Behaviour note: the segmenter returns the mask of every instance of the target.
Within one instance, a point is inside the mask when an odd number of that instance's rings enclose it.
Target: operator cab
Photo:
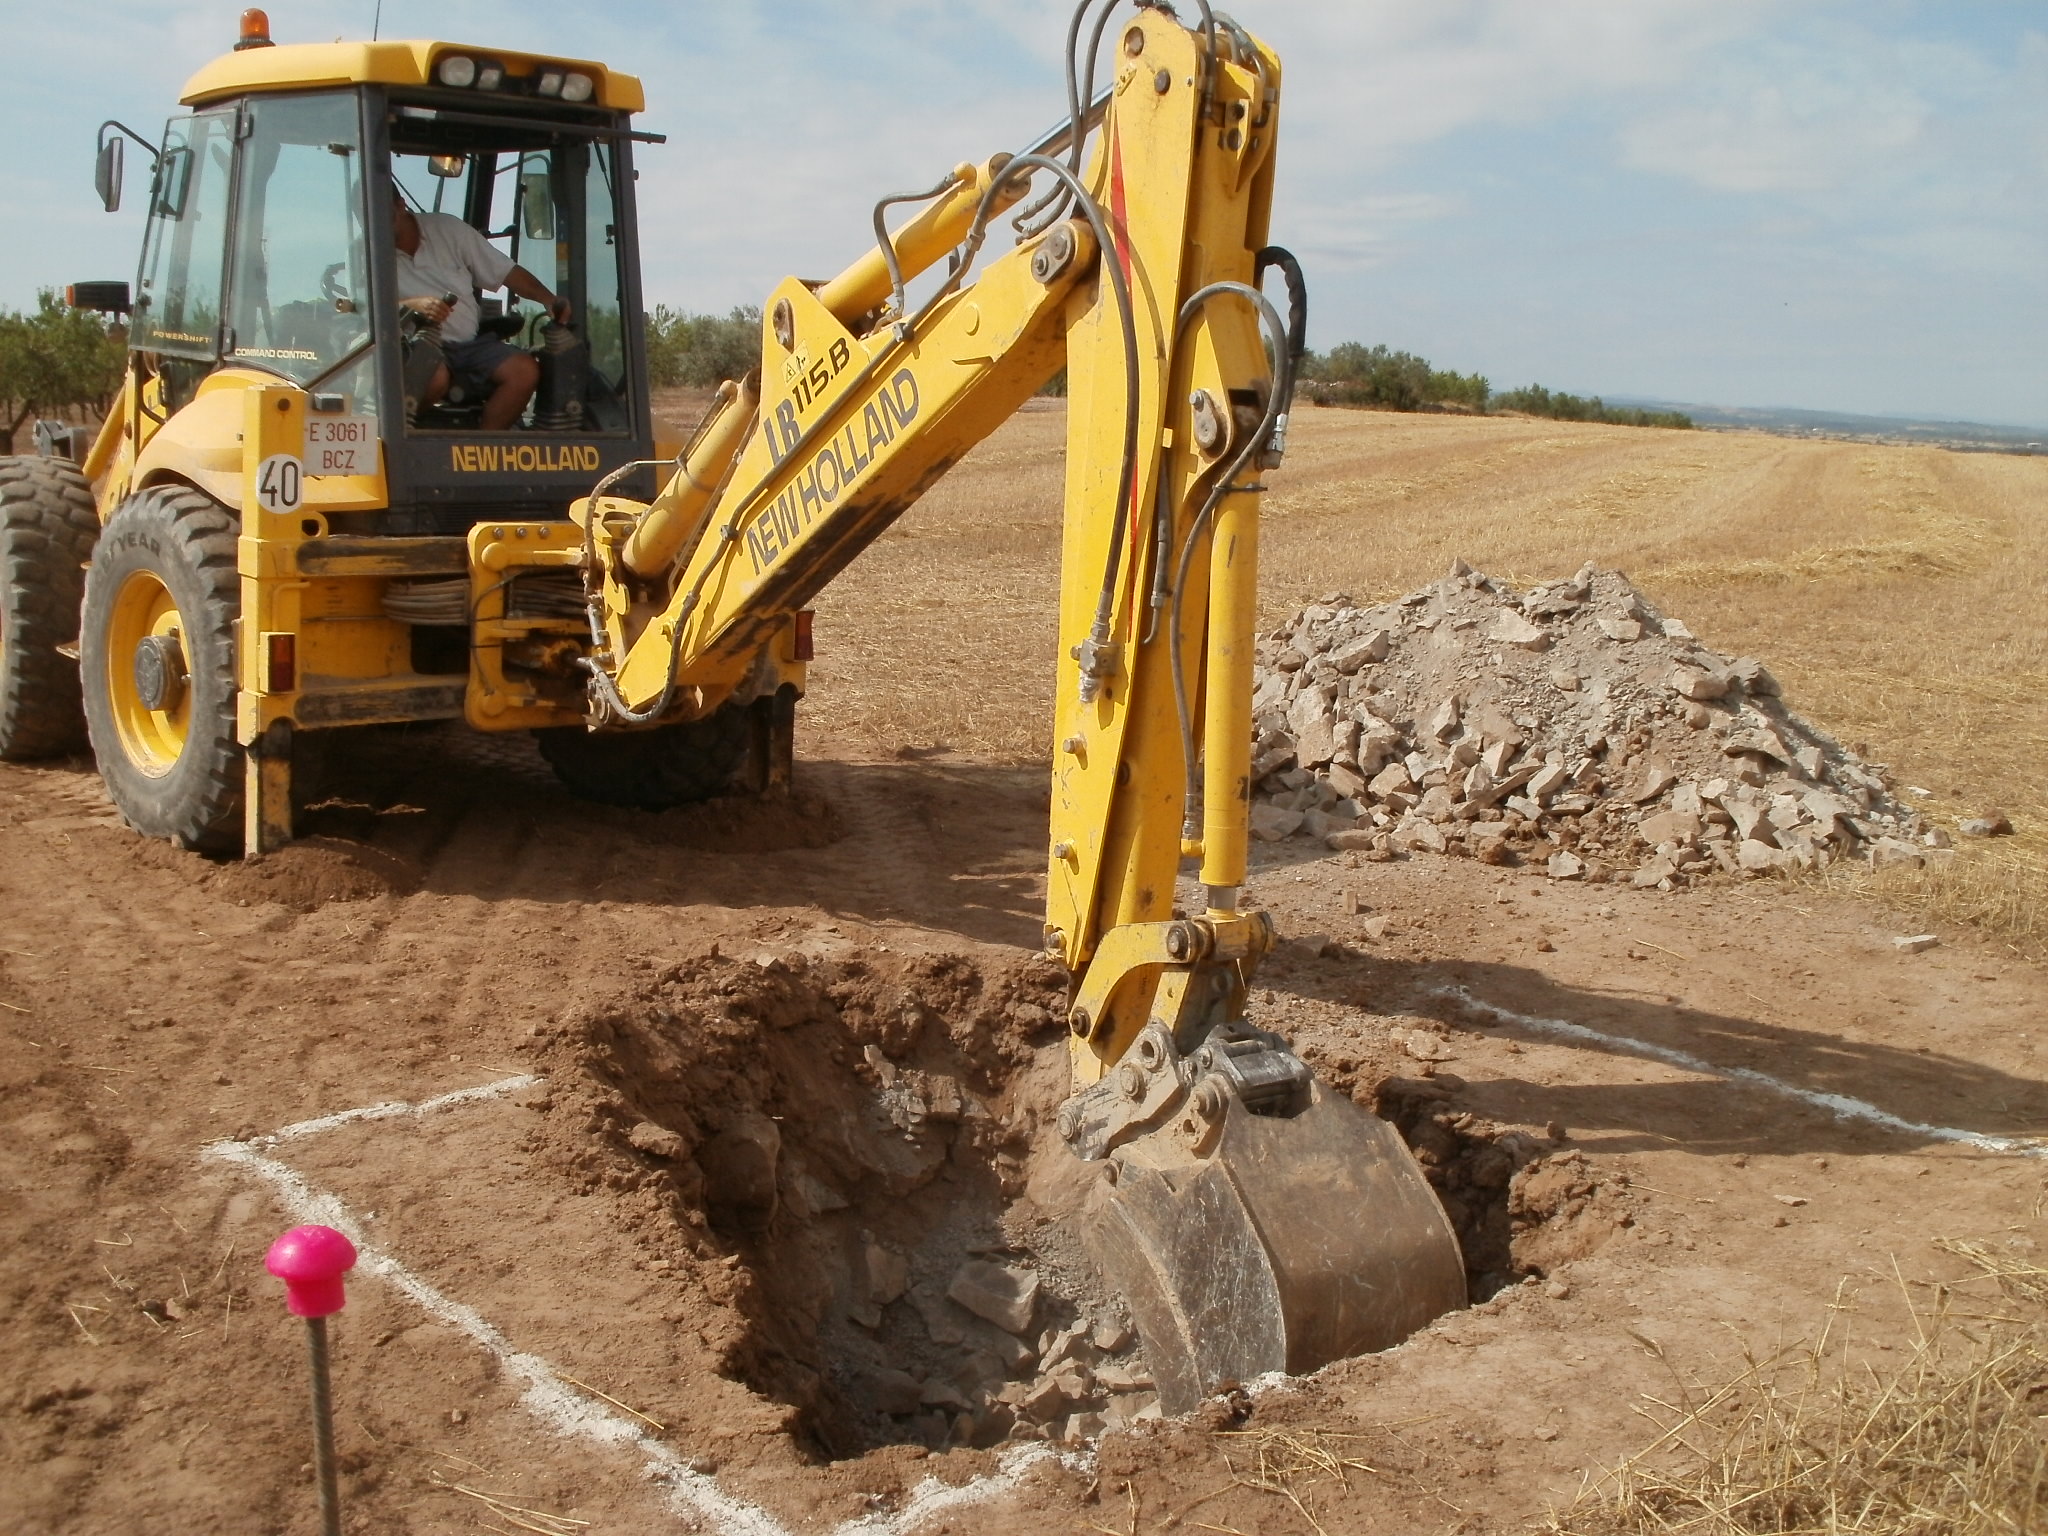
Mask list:
[[[383,505],[354,519],[359,532],[456,533],[481,520],[558,517],[610,469],[653,456],[643,345],[631,148],[630,114],[641,105],[638,82],[596,66],[430,42],[273,46],[245,37],[243,46],[194,77],[183,98],[194,110],[169,122],[156,160],[129,337],[136,368],[157,382],[165,417],[185,406],[213,371],[236,367],[280,375],[310,392],[307,476],[370,477],[363,498]],[[484,430],[481,400],[457,383],[438,404],[419,406],[421,369],[431,374],[439,338],[402,309],[392,189],[416,212],[456,216],[572,306],[566,328],[509,293],[467,295],[481,310],[479,332],[535,355],[540,384],[510,429]],[[110,179],[103,150],[101,194],[118,203],[118,156]]]

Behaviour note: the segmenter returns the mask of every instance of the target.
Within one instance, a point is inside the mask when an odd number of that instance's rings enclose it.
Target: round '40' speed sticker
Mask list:
[[[267,512],[287,514],[298,511],[303,501],[304,469],[299,457],[289,455],[273,455],[263,460],[258,469],[256,494],[259,505]]]

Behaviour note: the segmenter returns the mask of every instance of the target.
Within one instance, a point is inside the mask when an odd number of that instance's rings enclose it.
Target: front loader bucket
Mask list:
[[[1396,1129],[1318,1083],[1309,1082],[1304,1107],[1285,1115],[1254,1113],[1234,1096],[1216,1096],[1206,1116],[1194,1109],[1116,1148],[1088,1227],[1094,1259],[1128,1302],[1166,1413],[1187,1413],[1209,1394],[1270,1372],[1305,1373],[1338,1359],[1391,1346],[1467,1300],[1463,1259],[1448,1218]]]

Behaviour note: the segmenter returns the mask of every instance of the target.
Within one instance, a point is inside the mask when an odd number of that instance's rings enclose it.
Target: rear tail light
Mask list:
[[[809,662],[814,659],[813,610],[800,610],[794,616],[792,642],[793,650],[792,659],[799,662]]]
[[[265,692],[276,694],[290,693],[296,690],[296,635],[288,632],[274,632],[266,635],[266,665]]]

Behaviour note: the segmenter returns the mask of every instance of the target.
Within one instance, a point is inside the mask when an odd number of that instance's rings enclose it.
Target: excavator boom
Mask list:
[[[1233,23],[1209,17],[1191,30],[1157,4],[1141,7],[1115,39],[1099,133],[1077,110],[1063,143],[956,169],[919,201],[922,211],[879,244],[831,283],[781,282],[764,308],[760,371],[732,385],[651,504],[598,491],[576,508],[591,623],[591,727],[602,732],[700,716],[776,686],[775,649],[813,598],[949,468],[1065,366],[1069,417],[1045,943],[1074,976],[1070,1024],[1074,1085],[1059,1128],[1075,1155],[1103,1167],[1088,1225],[1098,1261],[1128,1299],[1170,1412],[1227,1383],[1388,1345],[1465,1299],[1462,1260],[1445,1214],[1395,1131],[1318,1082],[1285,1042],[1246,1019],[1250,978],[1275,937],[1267,917],[1244,906],[1260,479],[1281,457],[1303,302],[1298,268],[1267,244],[1282,82],[1278,57]],[[969,276],[996,220],[1034,190],[1015,245]],[[1291,326],[1259,286],[1269,265],[1288,270]],[[949,258],[935,291],[913,308],[905,284]],[[1185,861],[1198,894],[1185,899],[1177,883]]]

